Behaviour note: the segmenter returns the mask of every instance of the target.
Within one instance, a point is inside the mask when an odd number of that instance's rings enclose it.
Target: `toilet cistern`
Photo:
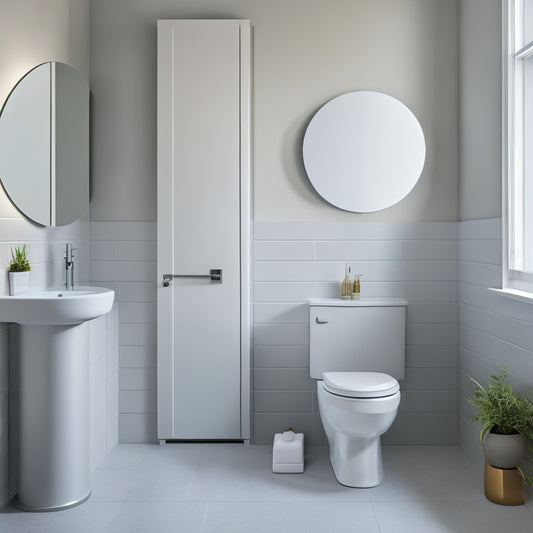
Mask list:
[[[76,249],[72,248],[72,243],[66,243],[65,248],[65,290],[72,290],[74,285],[74,258],[73,251]]]

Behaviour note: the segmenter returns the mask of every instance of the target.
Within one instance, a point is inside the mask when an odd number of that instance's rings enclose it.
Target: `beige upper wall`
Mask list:
[[[459,71],[460,103],[459,214],[460,220],[501,217],[502,163],[501,112],[501,0],[460,0],[460,56]]]
[[[90,58],[89,45],[89,0],[0,0],[0,109],[18,80],[35,66],[48,61],[59,61],[67,63],[81,71],[88,79]],[[0,189],[0,217],[21,217],[18,211],[14,208],[2,189]]]
[[[91,86],[94,97],[93,118],[93,198],[91,204],[91,220],[156,220],[156,20],[160,18],[249,18],[253,27],[253,207],[255,220],[456,220],[458,215],[458,58],[458,0],[91,0]],[[427,162],[420,182],[408,197],[392,208],[374,214],[364,215],[343,212],[321,201],[308,183],[301,161],[301,143],[305,126],[317,108],[335,95],[359,89],[382,91],[402,100],[420,120],[427,140]]]
[[[500,30],[501,22],[500,0],[460,0],[458,16],[456,1],[429,0],[321,0],[255,0],[193,0],[189,1],[93,0],[93,29],[99,40],[93,47],[93,61],[97,64],[96,129],[101,133],[95,141],[96,197],[91,206],[94,219],[130,219],[155,220],[155,22],[156,18],[203,17],[250,18],[254,27],[254,206],[256,220],[296,219],[349,220],[455,220],[458,208],[460,220],[501,216]],[[421,120],[428,142],[428,161],[421,181],[413,193],[393,208],[371,215],[346,214],[322,202],[310,188],[301,164],[300,145],[304,127],[315,109],[329,98],[349,90],[369,88],[391,93],[409,105]],[[0,100],[2,104],[17,80],[33,66],[52,59],[67,62],[89,75],[89,0],[0,0],[3,15],[0,19]],[[455,136],[458,81],[460,98],[460,157],[456,154]],[[19,216],[1,190],[0,216]],[[459,80],[456,65],[457,17],[460,22]],[[456,166],[460,176],[458,194]]]
[[[44,62],[53,60],[67,63],[76,68],[89,78],[89,0],[0,0],[1,15],[0,20],[0,99],[1,105],[20,78],[31,69]]]

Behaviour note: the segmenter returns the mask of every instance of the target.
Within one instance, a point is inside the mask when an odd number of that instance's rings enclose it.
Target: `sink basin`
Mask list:
[[[114,291],[106,288],[89,286],[77,286],[73,290],[53,289],[41,290],[17,296],[0,296],[0,322],[13,322],[26,325],[64,325],[79,324],[107,313],[111,310],[114,298]]]

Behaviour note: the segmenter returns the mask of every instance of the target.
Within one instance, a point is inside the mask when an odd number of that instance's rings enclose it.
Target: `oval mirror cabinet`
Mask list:
[[[89,85],[80,73],[68,65],[56,62],[48,62],[40,65],[28,72],[13,89],[5,103],[0,116],[0,178],[5,191],[18,210],[31,220],[44,226],[65,225],[73,222],[88,212],[89,196]]]

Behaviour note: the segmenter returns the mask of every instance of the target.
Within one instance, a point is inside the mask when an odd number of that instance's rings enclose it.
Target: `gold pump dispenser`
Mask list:
[[[341,299],[351,299],[353,290],[353,280],[351,277],[351,268],[345,264],[345,276],[341,283]]]
[[[360,298],[360,279],[361,275],[357,274],[356,274],[353,279],[352,290],[351,299],[355,300],[359,300]]]

